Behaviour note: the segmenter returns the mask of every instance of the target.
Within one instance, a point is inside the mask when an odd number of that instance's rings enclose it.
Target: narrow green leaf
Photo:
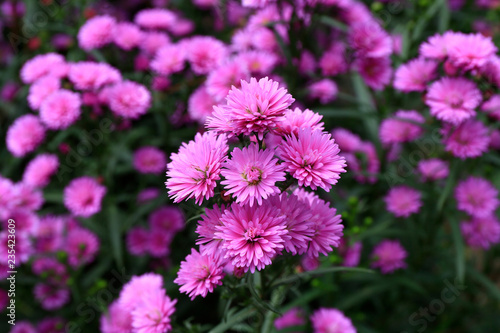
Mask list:
[[[346,32],[348,31],[348,27],[343,23],[328,16],[320,16],[320,22],[331,27],[338,29],[344,32]]]
[[[426,9],[428,10],[424,13],[425,14],[420,16],[419,20],[417,22],[413,31],[412,38],[413,41],[419,40],[423,33],[427,25],[430,21],[432,17],[436,15],[441,7],[442,7],[442,2],[446,2],[446,0],[437,0],[439,1],[435,1]]]
[[[335,306],[340,309],[345,310],[365,301],[384,291],[392,288],[395,286],[391,283],[385,283],[383,284],[371,285],[364,288],[350,295],[346,295],[346,297],[342,298],[340,302]]]
[[[360,110],[364,115],[363,119],[366,129],[370,136],[372,141],[376,143],[379,142],[378,133],[378,121],[376,118],[377,112],[374,101],[372,97],[369,89],[364,82],[360,75],[356,73],[352,73],[352,82],[358,102],[358,106]]]
[[[256,311],[255,309],[251,307],[247,307],[229,318],[226,322],[221,323],[208,332],[211,333],[223,333],[228,332],[231,328],[254,315]]]
[[[449,176],[446,183],[445,187],[441,193],[441,194],[437,202],[437,213],[441,212],[444,206],[446,200],[451,192],[452,188],[455,183],[455,179],[457,175],[458,171],[458,163],[455,159],[455,161],[452,161],[452,164]]]
[[[254,274],[249,273],[247,276],[247,285],[254,300],[257,306],[265,310],[270,311],[279,315],[281,315],[281,313],[269,303],[264,301],[258,293],[255,287],[254,276]]]
[[[441,3],[439,14],[438,30],[440,33],[444,33],[448,28],[450,19],[450,10],[448,2],[448,0],[438,0],[440,1],[436,1]]]
[[[456,220],[450,221],[455,250],[456,254],[455,255],[456,267],[457,277],[459,282],[463,284],[465,276],[465,255],[464,244],[459,225]]]
[[[474,279],[485,287],[493,297],[497,299],[498,302],[500,302],[500,290],[496,284],[494,283],[486,276],[472,267],[467,268],[467,273]]]
[[[113,255],[115,260],[118,267],[123,267],[124,263],[123,261],[122,248],[122,237],[119,216],[117,208],[115,206],[111,206],[108,210],[108,215],[110,238],[112,249]]]
[[[355,267],[330,267],[326,268],[322,268],[315,270],[292,275],[287,277],[276,280],[272,285],[273,288],[279,285],[291,283],[297,280],[303,279],[310,278],[314,276],[318,276],[330,273],[339,272],[365,273],[374,273],[374,271],[370,269]]]

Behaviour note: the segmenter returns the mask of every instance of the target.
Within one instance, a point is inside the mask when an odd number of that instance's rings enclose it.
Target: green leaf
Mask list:
[[[450,9],[448,5],[448,0],[440,0],[436,2],[441,2],[441,6],[439,15],[438,30],[440,33],[444,33],[448,28],[450,19]]]
[[[444,206],[444,204],[450,193],[455,183],[455,179],[457,175],[458,171],[458,161],[454,160],[452,163],[451,170],[444,189],[443,190],[437,202],[437,213],[441,212]]]
[[[118,267],[123,267],[124,265],[122,250],[122,239],[120,222],[117,208],[114,206],[110,206],[108,210],[108,215],[110,238],[112,249],[113,255],[115,260]]]
[[[364,288],[350,295],[347,295],[335,306],[340,309],[345,310],[365,301],[365,300],[369,299],[373,297],[377,294],[394,287],[394,283],[385,283],[383,284],[371,285]]]
[[[340,30],[344,32],[346,32],[348,31],[348,27],[343,23],[328,16],[320,16],[320,22],[326,25]]]
[[[247,319],[251,317],[255,314],[256,310],[252,307],[248,307],[230,317],[227,321],[221,323],[208,332],[211,333],[223,333],[228,332],[231,328]]]
[[[456,220],[450,221],[455,250],[456,253],[455,258],[457,277],[460,283],[464,283],[465,273],[465,255],[464,244],[459,225]]]
[[[247,276],[247,285],[249,289],[254,301],[258,307],[268,311],[270,311],[279,315],[281,315],[281,313],[269,303],[264,301],[258,293],[255,287],[254,276],[254,274],[248,273]]]
[[[437,14],[439,10],[442,6],[442,2],[446,2],[446,0],[437,0],[439,1],[435,1],[431,6],[430,5],[424,15],[421,15],[415,26],[414,31],[413,29],[412,40],[414,41],[419,40],[422,35],[424,30],[429,22],[432,18],[434,16]]]
[[[370,269],[355,267],[330,267],[326,268],[322,268],[315,270],[292,275],[287,277],[276,280],[272,285],[272,287],[276,287],[276,286],[284,284],[288,284],[296,281],[302,279],[310,278],[314,276],[318,276],[330,273],[339,272],[363,273],[374,273],[374,271]]]
[[[378,120],[376,119],[377,113],[374,101],[372,97],[369,89],[366,85],[361,77],[358,73],[352,73],[352,81],[358,103],[359,109],[364,116],[363,119],[366,129],[370,136],[372,141],[375,143],[379,143],[378,130]]]
[[[469,267],[467,271],[468,274],[474,279],[485,287],[493,297],[497,299],[498,302],[500,302],[500,290],[496,284],[494,283],[486,276],[472,267]]]

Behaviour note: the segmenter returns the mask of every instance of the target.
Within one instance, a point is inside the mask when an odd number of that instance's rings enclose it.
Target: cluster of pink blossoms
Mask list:
[[[344,315],[341,311],[333,308],[320,308],[313,313],[310,317],[310,319],[314,333],[356,333],[356,330],[350,319]],[[279,318],[275,320],[274,325],[277,330],[286,330],[288,331],[293,328],[298,326],[302,326],[306,324],[305,312],[299,308],[292,308],[285,313]]]
[[[198,295],[204,296],[223,281],[224,267],[229,265],[236,274],[259,270],[270,264],[275,257],[286,252],[296,255],[306,254],[311,257],[317,257],[321,253],[325,255],[339,245],[343,227],[340,216],[329,204],[304,188],[330,190],[337,182],[346,165],[344,157],[339,155],[340,150],[331,135],[323,131],[322,117],[309,110],[289,109],[294,100],[288,92],[276,82],[266,77],[259,80],[241,81],[240,88],[232,87],[226,98],[226,103],[214,107],[214,114],[207,119],[207,132],[196,135],[195,140],[183,145],[178,152],[171,155],[171,161],[167,166],[167,188],[175,203],[193,197],[198,204],[216,197],[222,198],[227,204],[207,209],[197,227],[199,251],[193,249],[181,266],[176,283],[181,284],[181,291],[189,294],[193,298]],[[244,147],[235,147],[229,152],[229,146],[237,143],[236,137]]]

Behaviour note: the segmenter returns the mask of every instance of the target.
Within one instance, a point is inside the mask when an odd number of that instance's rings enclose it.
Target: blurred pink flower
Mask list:
[[[448,162],[435,158],[425,160],[421,160],[418,164],[418,170],[421,175],[425,181],[431,180],[431,181],[440,179],[444,179],[448,177],[449,171],[449,167]]]
[[[444,135],[443,142],[445,146],[445,150],[452,153],[456,157],[463,159],[470,158],[474,158],[480,156],[488,150],[489,143],[490,139],[488,129],[481,121],[475,120],[468,120],[453,128],[445,126],[442,131]]]
[[[150,173],[155,174],[159,174],[165,171],[166,167],[166,157],[164,153],[156,147],[150,146],[145,146],[138,149],[134,152],[133,159],[133,165],[135,169],[141,173],[146,174]]]
[[[381,123],[379,131],[381,142],[386,145],[397,143],[410,142],[418,138],[424,133],[424,129],[418,124],[422,124],[425,122],[425,118],[421,114],[413,110],[410,111],[400,110],[394,114],[394,117],[384,119]]]
[[[473,216],[480,218],[490,216],[498,207],[500,203],[498,196],[499,193],[495,186],[486,179],[478,177],[471,176],[465,180],[460,181],[456,187],[455,192],[455,197],[457,201],[457,208],[462,211],[464,211]]]
[[[469,221],[461,222],[460,227],[461,231],[468,246],[479,248],[482,248],[486,250],[492,246],[500,243],[500,221],[493,215],[478,218],[476,217]]]
[[[321,308],[313,313],[310,319],[312,323],[314,333],[356,333],[356,330],[349,318],[345,316],[342,312],[336,309],[330,308]]]
[[[77,228],[68,232],[65,249],[68,255],[68,261],[71,266],[75,268],[92,262],[95,258],[99,249],[99,240],[97,236],[92,232],[86,229],[81,228]]]
[[[125,82],[118,83],[111,87],[109,91],[109,106],[112,112],[119,116],[128,119],[135,119],[146,113],[151,106],[151,94],[143,85],[130,81],[123,81]]]
[[[277,330],[282,330],[286,328],[297,326],[306,325],[305,315],[303,310],[297,307],[295,307],[287,311],[282,315],[274,321],[274,325]]]
[[[115,19],[113,17],[106,15],[101,16],[96,16],[88,20],[80,29],[77,36],[79,45],[82,49],[88,51],[94,49],[100,48],[112,42],[113,40],[113,33],[116,23]]]
[[[140,44],[142,40],[143,36],[141,31],[137,25],[127,22],[116,23],[113,33],[113,42],[120,48],[127,51],[132,49]]]
[[[40,120],[50,129],[66,129],[79,119],[81,112],[81,98],[79,94],[65,89],[61,89],[49,95],[43,102],[40,107]]]
[[[438,64],[432,60],[427,60],[423,58],[418,58],[408,62],[408,63],[402,65],[396,70],[394,80],[394,88],[404,92],[417,91],[423,91],[427,88],[427,83],[434,79]]]
[[[397,217],[409,217],[411,214],[418,213],[422,205],[421,196],[420,192],[410,187],[404,185],[400,185],[402,186],[393,187],[384,198],[386,205],[386,209]]]
[[[405,260],[407,256],[407,253],[398,240],[384,240],[376,245],[372,253],[373,263],[370,265],[374,268],[379,268],[383,274],[388,274],[393,272],[398,269],[406,268]]]
[[[8,150],[16,157],[22,157],[28,153],[33,151],[41,144],[45,137],[45,129],[38,117],[33,115],[24,115],[16,119],[10,126],[7,132],[6,139],[6,145]]]
[[[51,76],[48,76],[38,79],[34,84],[30,86],[29,93],[27,98],[30,108],[34,110],[38,110],[43,102],[48,96],[54,92],[59,90],[61,87],[60,79],[56,77]]]
[[[94,178],[84,176],[79,178],[74,179],[68,184],[64,190],[64,204],[71,213],[76,216],[89,217],[97,213],[101,210],[101,202],[106,192],[106,188],[98,183]]]
[[[102,314],[100,321],[100,329],[102,333],[123,333],[132,331],[132,319],[130,311],[128,311],[121,306],[120,302],[114,301],[109,307],[108,312]]]
[[[132,311],[132,322],[133,332],[138,333],[157,333],[170,332],[172,329],[171,322],[171,318],[170,318],[175,311],[175,305],[178,300],[172,300],[166,295],[164,290],[160,288],[160,290],[146,294],[143,298],[140,305]]]

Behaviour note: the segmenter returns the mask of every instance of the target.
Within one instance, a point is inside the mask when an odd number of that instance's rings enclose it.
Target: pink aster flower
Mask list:
[[[490,37],[487,37],[479,33],[474,34],[462,34],[457,37],[457,40],[448,51],[451,62],[456,66],[468,70],[480,69],[485,66],[492,56],[494,56],[498,50]]]
[[[281,316],[274,321],[274,325],[277,330],[282,330],[286,328],[297,326],[305,325],[306,323],[305,316],[303,310],[297,307],[296,307],[287,311]]]
[[[336,128],[331,131],[333,137],[341,150],[345,152],[352,152],[358,150],[361,145],[362,145],[362,141],[360,137],[346,129],[340,128]]]
[[[475,83],[464,78],[449,78],[445,77],[440,80],[433,83],[429,88],[428,94],[426,96],[426,103],[430,108],[430,113],[438,119],[457,125],[476,114],[474,109],[478,107],[482,100],[481,93]]]
[[[464,211],[473,216],[480,218],[490,216],[498,207],[500,203],[498,199],[498,190],[487,180],[483,178],[475,177],[472,176],[460,182],[455,189],[455,197],[457,201],[457,208],[462,211]]]
[[[223,167],[221,174],[226,178],[221,183],[227,191],[225,195],[235,195],[237,203],[253,205],[255,200],[261,206],[262,200],[280,192],[279,188],[276,186],[276,182],[285,180],[285,173],[282,166],[277,164],[278,159],[274,158],[274,152],[268,149],[261,151],[256,143],[241,149],[235,148],[232,153],[231,159],[227,160]]]
[[[150,9],[144,9],[137,13],[134,19],[135,23],[143,28],[152,30],[159,29],[170,30],[177,20],[176,16],[173,12],[166,9],[156,8],[152,8]]]
[[[319,66],[321,69],[323,76],[335,76],[342,73],[346,72],[348,68],[345,55],[345,46],[340,43],[336,43],[323,54],[319,61]]]
[[[344,226],[341,224],[342,220],[340,215],[337,215],[336,209],[329,206],[329,204],[312,193],[307,192],[303,189],[296,189],[294,193],[301,201],[306,203],[311,211],[312,215],[311,220],[313,222],[312,229],[314,232],[308,245],[307,254],[310,257],[318,257],[320,253],[326,255],[332,251],[332,247],[338,247],[342,236]]]
[[[56,259],[51,257],[41,257],[33,261],[32,267],[32,271],[37,275],[46,277],[53,281],[60,279],[64,279],[67,273],[65,265],[61,263]]]
[[[102,333],[127,333],[132,331],[132,320],[131,313],[125,309],[121,306],[120,302],[116,301],[110,305],[107,313],[103,313],[100,320],[100,329]]]
[[[152,293],[155,293],[159,294],[162,290],[163,280],[162,276],[157,274],[151,273],[147,273],[140,276],[133,276],[131,280],[124,285],[120,293],[118,301],[123,308],[124,309],[129,312],[133,311],[136,307],[140,306],[141,300],[142,300]]]
[[[488,150],[490,138],[488,133],[488,129],[481,121],[473,120],[469,120],[462,123],[453,129],[445,127],[443,131],[444,135],[443,143],[445,144],[445,150],[451,152],[453,155],[462,159],[478,157]]]
[[[143,37],[142,32],[139,27],[134,24],[127,22],[120,22],[122,23],[117,23],[113,32],[113,42],[120,48],[127,51],[132,49],[137,46],[141,43]]]
[[[69,288],[49,283],[36,283],[33,293],[36,300],[41,303],[42,308],[46,310],[55,310],[60,308],[68,303],[70,296],[70,292]]]
[[[40,119],[49,129],[65,129],[72,125],[80,117],[81,111],[81,98],[79,94],[65,89],[60,89],[49,96],[44,100],[40,107]]]
[[[380,268],[381,272],[385,274],[391,273],[398,269],[404,268],[407,266],[405,262],[405,258],[407,257],[407,252],[402,246],[399,241],[384,240],[377,244],[372,253],[373,261],[371,265],[373,268]]]
[[[202,255],[194,249],[192,249],[191,254],[187,256],[185,260],[180,263],[180,269],[174,283],[180,285],[179,292],[188,294],[192,300],[199,295],[205,298],[209,291],[211,294],[216,286],[222,285],[222,280],[224,276],[223,267],[223,262],[220,257],[211,255]]]
[[[298,108],[293,109],[295,110],[286,110],[285,112],[283,121],[278,124],[277,132],[281,135],[291,135],[293,132],[297,137],[300,130],[304,128],[311,128],[312,132],[317,130],[322,131],[324,130],[324,123],[320,120],[322,120],[323,116],[319,114],[308,109],[302,110]]]
[[[447,57],[449,52],[460,39],[464,34],[460,32],[447,31],[443,35],[437,34],[429,38],[425,43],[421,44],[419,51],[420,55],[426,58],[430,58],[435,59],[442,60]]]
[[[323,79],[319,81],[312,84],[308,86],[309,93],[309,97],[315,99],[319,99],[321,104],[327,104],[335,100],[338,92],[338,88],[334,81],[327,79]]]
[[[355,63],[363,79],[368,86],[375,90],[381,90],[390,83],[392,76],[392,71],[391,62],[390,58],[386,57],[376,58],[371,58],[363,57],[358,59]]]
[[[144,296],[139,306],[132,311],[132,322],[133,332],[140,333],[159,333],[170,332],[172,328],[171,323],[171,318],[170,318],[175,311],[175,305],[178,300],[172,300],[166,295],[164,289],[158,291],[149,293]]]
[[[336,309],[330,308],[321,308],[313,313],[310,319],[313,325],[314,333],[356,333],[356,330],[349,318],[345,316],[342,312]]]
[[[47,76],[51,76],[55,77],[60,78],[66,75],[67,70],[67,66],[65,60],[63,56],[55,53],[49,53],[45,54],[36,56],[26,62],[21,69],[20,74],[21,79],[25,84],[33,83],[37,80],[43,77]]]
[[[419,124],[425,123],[425,119],[421,114],[416,111],[408,111],[400,110],[395,113],[395,117],[388,118],[382,121],[379,132],[382,143],[386,145],[397,143],[410,142],[416,139],[423,134],[424,130]]]
[[[130,81],[124,81],[111,87],[109,91],[109,106],[112,112],[119,116],[128,119],[135,119],[147,112],[151,105],[151,94],[143,85]]]
[[[252,50],[250,51],[241,52],[236,56],[234,58],[234,62],[239,64],[242,68],[243,67],[251,73],[254,74],[262,75],[262,76],[271,74],[271,73],[278,62],[278,57],[273,53],[267,51],[257,50]]]
[[[137,194],[137,202],[142,204],[149,201],[156,199],[160,194],[160,190],[156,188],[146,188]]]
[[[10,333],[38,333],[38,332],[32,324],[26,321],[16,321],[16,323],[9,332]]]
[[[352,27],[349,36],[349,40],[351,47],[353,47],[360,56],[373,58],[378,57],[386,57],[393,53],[392,39],[390,36],[379,24],[372,20],[367,23],[357,24]]]
[[[434,79],[436,74],[437,66],[438,65],[435,61],[418,58],[400,66],[395,73],[394,84],[394,88],[404,92],[417,91],[423,91],[426,89],[427,83]]]
[[[7,308],[8,304],[10,301],[10,299],[6,290],[2,289],[0,289],[0,311],[2,311],[2,312]],[[16,325],[22,324],[22,322],[17,322]],[[34,333],[36,333],[35,331]]]
[[[51,76],[46,76],[36,81],[30,88],[29,93],[27,98],[30,108],[34,110],[38,110],[45,99],[54,92],[59,90],[61,86],[59,78]]]
[[[55,174],[59,166],[59,162],[57,156],[53,154],[40,154],[30,161],[25,170],[23,176],[23,181],[24,183],[33,187],[43,188],[48,184],[52,175]]]
[[[202,85],[193,92],[190,97],[188,101],[188,113],[191,119],[195,120],[202,124],[204,124],[207,118],[212,115],[213,107],[219,103],[208,92],[206,86]]]
[[[166,33],[157,31],[150,31],[148,32],[143,32],[142,36],[142,40],[139,47],[146,55],[155,55],[159,49],[172,43],[169,37]],[[182,49],[179,44],[178,50]],[[176,51],[173,48],[172,51]]]
[[[214,205],[213,209],[205,208],[205,214],[201,215],[201,219],[198,223],[196,230],[196,232],[199,236],[196,244],[200,246],[200,251],[203,255],[208,256],[218,256],[222,250],[221,244],[224,240],[222,238],[218,238],[214,235],[217,231],[217,226],[222,226],[221,217],[226,208],[223,204],[221,207]]]
[[[73,267],[78,267],[89,263],[93,261],[99,249],[99,240],[95,234],[90,231],[86,229],[81,228],[77,228],[68,232],[67,239],[67,243],[65,249],[68,254],[68,260],[69,264]]]
[[[10,197],[12,208],[18,208],[30,210],[35,211],[41,208],[44,202],[43,194],[40,190],[22,182],[19,182],[14,185],[12,189],[12,193],[10,193]]]
[[[69,65],[68,79],[74,84],[75,89],[80,90],[97,90],[108,84],[114,84],[121,81],[121,75],[119,71],[113,67],[105,63],[99,63],[87,61],[75,63]]]
[[[196,36],[191,38],[188,42],[186,50],[187,59],[189,62],[194,73],[199,75],[206,74],[218,67],[227,56],[227,47],[219,40],[209,36]]]
[[[243,80],[248,80],[250,77],[246,67],[237,61],[234,60],[224,64],[209,73],[206,82],[206,87],[207,91],[215,100],[220,101],[224,99],[228,94],[232,87],[240,88],[241,82]]]
[[[487,216],[480,218],[474,218],[470,221],[465,221],[460,224],[460,228],[466,242],[469,246],[477,248],[482,248],[486,250],[492,246],[496,244],[500,243],[500,222],[496,217],[492,215],[493,216]]]
[[[484,102],[481,106],[481,110],[486,112],[488,115],[496,120],[500,120],[500,96],[499,94],[495,94],[487,101]]]
[[[167,166],[167,178],[166,186],[169,191],[169,196],[177,203],[187,198],[195,198],[197,204],[201,204],[203,198],[208,199],[214,195],[214,189],[216,185],[216,181],[220,179],[221,165],[227,158],[228,145],[227,144],[227,138],[223,135],[218,136],[212,132],[208,132],[203,134],[198,133],[193,141],[183,144],[180,148],[178,153],[172,153],[171,157],[171,161]]]
[[[113,33],[116,23],[115,19],[113,17],[106,15],[101,16],[96,16],[88,20],[80,29],[77,36],[79,45],[81,48],[87,51],[94,49],[100,48],[112,42],[113,40]]]
[[[284,248],[284,240],[283,236],[287,233],[285,222],[285,215],[278,216],[276,210],[265,201],[263,205],[251,207],[247,205],[233,204],[230,209],[226,209],[221,219],[222,225],[215,228],[218,230],[214,235],[218,238],[223,239],[222,248],[226,250],[224,258],[229,259],[234,266],[243,268],[245,272],[249,270],[254,273],[256,269],[260,270],[271,263],[272,258]]]
[[[134,152],[133,159],[133,165],[135,169],[141,173],[148,174],[146,173],[158,174],[162,173],[165,169],[166,165],[166,157],[164,153],[156,147],[150,146],[146,146],[140,148]]]
[[[56,318],[48,318],[44,319],[38,323],[37,328],[38,329],[37,333],[66,333],[66,324],[64,320],[60,318],[54,317]]]
[[[159,258],[167,256],[170,252],[170,245],[174,236],[173,232],[162,230],[152,230],[150,232],[148,244],[148,253],[154,257]]]
[[[339,252],[343,259],[342,265],[346,267],[357,267],[360,261],[362,248],[363,247],[361,242],[357,241],[352,244],[346,244],[344,241],[344,246],[340,248],[339,247]]]
[[[79,177],[81,178],[74,179],[68,184],[64,190],[64,204],[71,213],[76,216],[89,217],[97,213],[101,210],[101,202],[106,192],[106,188],[98,183],[94,178],[88,177]]]
[[[31,239],[30,235],[24,232],[17,232],[15,240],[15,250],[16,258],[15,265],[18,266],[28,261],[34,253]],[[8,236],[10,233],[4,228],[0,233],[0,254],[6,258],[7,258],[9,247]],[[12,269],[5,269],[7,270],[0,269],[0,275],[7,271]],[[7,268],[6,266],[3,267]]]
[[[427,160],[421,160],[418,164],[418,168],[419,173],[423,176],[424,181],[428,181],[428,180],[432,181],[440,179],[444,179],[448,177],[449,173],[449,167],[448,162],[436,158],[432,158]]]
[[[127,238],[126,242],[128,251],[132,254],[138,256],[146,254],[148,250],[150,234],[148,230],[144,228],[140,227],[134,227],[129,230],[127,234]]]
[[[8,218],[2,221],[2,225],[5,231],[8,227],[8,219],[12,219],[15,221],[15,229],[16,233],[21,232],[31,236],[36,236],[38,232],[39,228],[39,219],[37,215],[31,211],[26,208],[22,207],[11,209],[8,214]]]
[[[164,206],[157,209],[150,214],[149,219],[149,223],[150,227],[153,232],[158,231],[163,231],[168,232],[175,233],[183,229],[185,220],[184,215],[181,210],[177,207],[171,206]]]
[[[265,131],[273,131],[282,119],[285,111],[294,101],[291,95],[287,93],[287,90],[279,87],[279,83],[269,79],[267,77],[258,81],[254,78],[251,78],[250,82],[241,81],[241,89],[233,87],[227,97],[227,107],[223,108],[214,108],[214,115],[208,118],[207,123],[208,128],[219,129],[218,122],[220,120],[227,122],[233,133],[237,135],[242,134],[247,135],[256,134],[261,141]],[[228,129],[222,128],[223,132]]]
[[[332,185],[335,185],[340,177],[340,173],[345,172],[346,163],[345,158],[339,155],[340,150],[331,135],[318,130],[313,131],[309,128],[305,128],[300,130],[297,136],[293,133],[284,140],[278,148],[276,153],[284,162],[282,163],[286,171],[290,172],[294,178],[298,180],[299,186],[309,186],[313,189],[320,187],[327,191],[331,189]]]
[[[405,186],[398,186],[391,189],[384,199],[386,203],[386,209],[397,217],[407,217],[414,213],[418,213],[419,210],[422,205],[421,196],[420,192],[412,188]]]
[[[35,242],[35,250],[42,253],[45,252],[54,252],[61,249],[64,242],[63,237],[64,227],[66,223],[66,219],[62,217],[58,216],[49,215],[41,218],[40,217],[40,221],[36,239]]]
[[[45,137],[45,129],[37,116],[31,115],[23,115],[15,120],[13,124],[8,129],[6,137],[6,145],[8,150],[16,157],[22,157],[28,153],[33,151],[41,144]]]
[[[167,76],[173,73],[179,72],[183,70],[185,65],[186,55],[185,49],[182,45],[178,44],[169,44],[159,48],[150,64],[151,69],[157,73],[161,75]]]

